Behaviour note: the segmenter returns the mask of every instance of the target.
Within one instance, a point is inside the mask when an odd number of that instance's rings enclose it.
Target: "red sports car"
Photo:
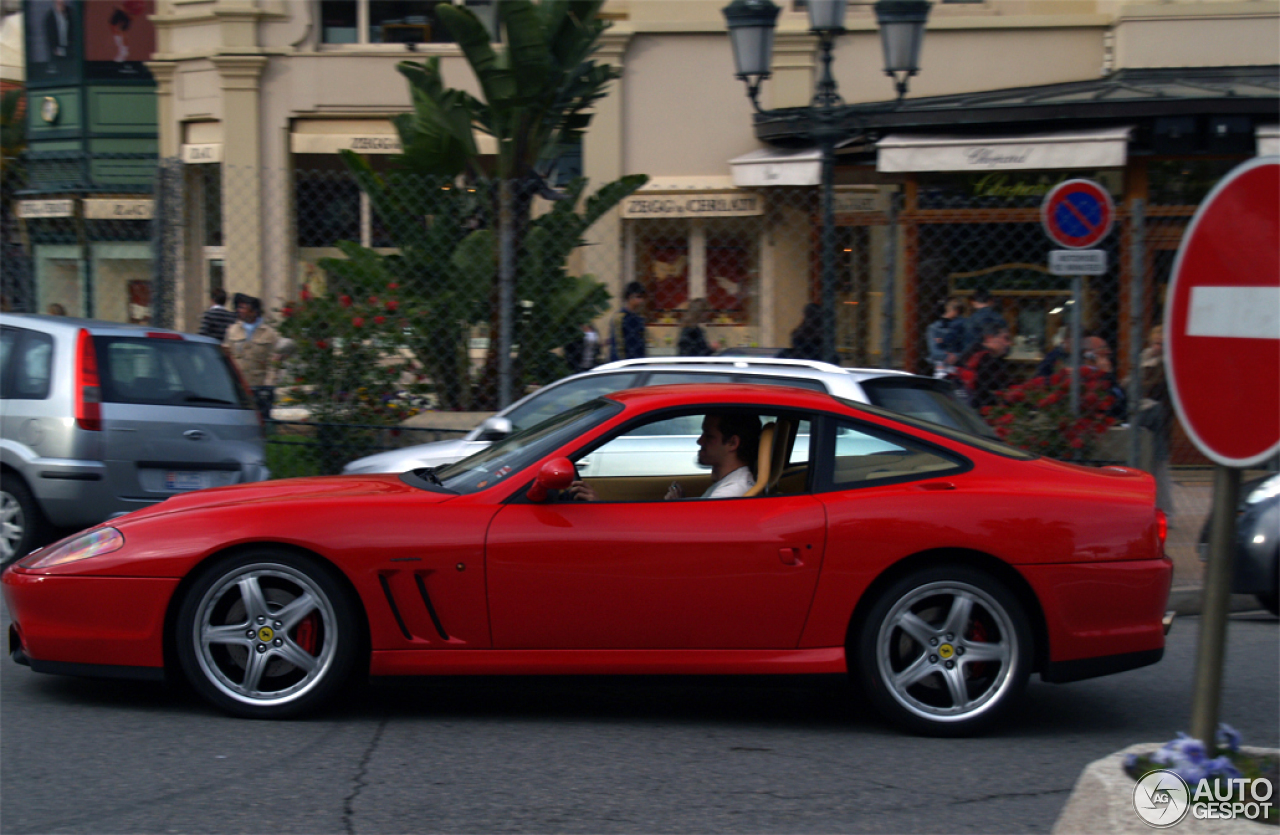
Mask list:
[[[972,732],[993,722],[1019,694],[1031,673],[1061,683],[1153,664],[1162,656],[1172,564],[1162,551],[1165,528],[1151,476],[1125,467],[1088,468],[1042,459],[990,440],[813,391],[769,386],[682,385],[619,392],[572,409],[452,465],[402,474],[311,478],[201,490],[122,517],[35,552],[3,573],[13,659],[43,673],[157,677],[181,671],[212,704],[242,717],[283,718],[314,707],[365,676],[481,674],[741,674],[850,673],[885,715],[919,732],[948,735]],[[577,478],[575,461],[612,452],[608,476]],[[734,454],[742,460],[709,499],[699,497]],[[666,435],[673,439],[664,452],[635,446]],[[654,463],[681,459],[674,479]],[[689,468],[694,450],[711,473]],[[687,440],[691,419],[703,434]]]

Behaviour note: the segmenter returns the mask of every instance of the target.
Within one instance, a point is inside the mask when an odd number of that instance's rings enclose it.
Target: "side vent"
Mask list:
[[[447,641],[449,640],[449,636],[446,632],[433,604],[425,584],[422,573],[415,573],[414,576],[417,587],[431,619],[441,639]]]
[[[396,621],[404,637],[411,641],[413,637],[408,629],[396,603],[386,575],[379,573],[378,578],[385,596]]]

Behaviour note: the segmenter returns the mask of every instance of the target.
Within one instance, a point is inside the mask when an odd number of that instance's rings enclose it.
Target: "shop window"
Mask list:
[[[396,243],[339,156],[325,154],[300,154],[294,156],[297,245],[304,248],[332,248],[339,240],[348,240],[372,247],[394,247]],[[391,166],[385,154],[370,157],[370,163],[376,172],[386,172]]]
[[[689,299],[689,247],[687,237],[649,239],[642,243],[640,258],[640,274],[649,294],[648,305],[650,321],[661,323],[673,324],[679,320],[679,312],[686,306]]]
[[[1227,173],[1242,162],[1243,158],[1231,159],[1187,160],[1152,160],[1147,163],[1148,179],[1148,198],[1151,205],[1198,205]]]
[[[320,0],[321,42],[325,44],[342,45],[453,43],[452,34],[439,18],[436,6],[449,3],[470,8],[489,26],[491,33],[496,29],[497,0]]]
[[[750,241],[728,235],[709,235],[706,246],[706,271],[705,296],[712,313],[713,321],[720,324],[747,324],[749,319],[749,304],[751,296],[751,277],[755,259]]]

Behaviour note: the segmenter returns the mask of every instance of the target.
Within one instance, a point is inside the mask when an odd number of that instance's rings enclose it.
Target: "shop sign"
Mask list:
[[[148,198],[144,199],[112,199],[90,198],[84,200],[84,218],[91,220],[149,220],[153,218],[154,212],[154,201]]]
[[[393,134],[355,135],[293,133],[291,144],[292,152],[299,154],[332,154],[344,150],[367,154],[399,154],[403,150],[399,137]]]
[[[186,164],[197,164],[218,163],[222,161],[222,143],[206,143],[204,144],[183,144],[182,149],[182,161]]]
[[[24,200],[18,202],[18,216],[24,219],[57,218],[70,217],[74,216],[74,199],[56,199],[54,200]]]
[[[880,210],[877,192],[859,191],[842,191],[838,189],[833,192],[833,211],[838,214],[843,214],[865,212],[875,212]]]
[[[734,217],[757,216],[763,214],[763,200],[760,195],[744,192],[704,192],[695,194],[673,195],[632,195],[622,202],[623,217],[631,219],[682,217]]]

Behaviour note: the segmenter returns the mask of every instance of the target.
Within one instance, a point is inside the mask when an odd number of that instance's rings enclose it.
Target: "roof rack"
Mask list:
[[[674,356],[670,357],[654,357],[620,360],[597,366],[596,370],[604,368],[612,369],[675,364],[686,366],[692,365],[725,366],[747,368],[757,368],[773,366],[782,368],[789,367],[803,367],[818,371],[842,373],[847,369],[829,363],[813,360],[738,356],[687,357]]]

